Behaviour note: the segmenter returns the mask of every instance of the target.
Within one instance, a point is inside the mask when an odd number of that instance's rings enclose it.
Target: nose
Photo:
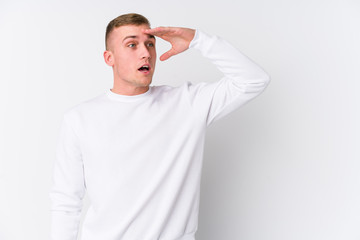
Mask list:
[[[141,59],[150,59],[151,55],[149,50],[146,45],[143,45],[141,49],[140,55]]]

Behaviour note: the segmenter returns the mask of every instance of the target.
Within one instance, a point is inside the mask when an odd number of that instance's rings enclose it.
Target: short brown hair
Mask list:
[[[106,30],[105,43],[106,50],[108,50],[108,39],[110,34],[115,28],[126,25],[135,25],[137,26],[145,24],[149,26],[150,28],[150,23],[147,18],[139,14],[133,13],[129,13],[127,14],[121,15],[117,17],[108,23]]]

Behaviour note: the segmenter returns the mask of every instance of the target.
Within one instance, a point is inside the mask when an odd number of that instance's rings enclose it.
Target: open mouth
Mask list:
[[[150,66],[147,64],[146,64],[142,66],[138,69],[140,72],[147,73],[150,71]]]

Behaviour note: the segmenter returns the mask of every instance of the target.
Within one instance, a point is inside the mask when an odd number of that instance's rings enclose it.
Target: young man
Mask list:
[[[238,108],[261,93],[269,82],[269,76],[258,66],[221,38],[208,35],[198,30],[184,28],[162,27],[151,29],[147,18],[137,14],[126,14],[116,18],[109,23],[106,33],[106,49],[104,56],[106,64],[112,67],[114,76],[114,86],[101,95],[77,105],[68,110],[64,115],[57,147],[57,156],[54,168],[54,183],[50,194],[52,201],[52,240],[77,240],[82,200],[86,190],[91,203],[83,225],[82,240],[194,240],[198,221],[200,184],[205,130],[208,125]],[[209,58],[224,75],[220,82],[193,84],[186,82],[181,87],[159,86],[150,86],[156,63],[155,36],[171,42],[172,48],[161,56],[159,60],[165,60],[190,48],[198,49],[204,57]]]

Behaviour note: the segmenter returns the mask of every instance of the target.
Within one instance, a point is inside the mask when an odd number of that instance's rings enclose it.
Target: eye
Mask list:
[[[126,45],[131,48],[134,48],[136,45],[133,43]]]
[[[154,43],[151,42],[146,45],[149,47],[154,47]]]

